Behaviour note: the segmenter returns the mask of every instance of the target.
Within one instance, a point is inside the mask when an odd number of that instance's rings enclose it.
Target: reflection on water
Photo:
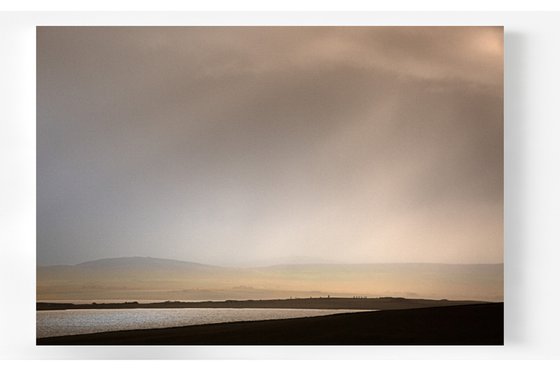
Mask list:
[[[315,316],[354,312],[362,310],[286,309],[227,309],[205,308],[185,308],[181,309],[104,309],[54,310],[37,312],[37,338],[45,337],[122,330],[160,328],[225,322],[291,318]]]

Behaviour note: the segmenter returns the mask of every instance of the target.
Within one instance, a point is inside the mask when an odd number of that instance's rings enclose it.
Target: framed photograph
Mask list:
[[[500,345],[504,343],[503,185],[504,179],[503,26],[105,26],[38,26],[37,31],[37,345]]]

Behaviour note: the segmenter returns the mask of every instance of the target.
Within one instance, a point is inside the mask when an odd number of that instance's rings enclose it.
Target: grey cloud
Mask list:
[[[42,27],[38,29],[38,262],[61,263],[111,256],[146,255],[223,263],[297,255],[319,255],[333,260],[483,262],[500,261],[501,251],[501,213],[503,175],[502,28],[485,27],[397,28],[393,27],[241,28],[127,28],[74,28]],[[430,247],[434,238],[417,235],[433,225],[432,233],[462,241],[454,248]],[[463,234],[480,228],[480,221],[491,228],[466,242]],[[401,226],[404,238],[395,241],[391,226]],[[454,217],[441,226],[443,211],[462,211],[446,213]],[[418,255],[419,241],[427,244]]]

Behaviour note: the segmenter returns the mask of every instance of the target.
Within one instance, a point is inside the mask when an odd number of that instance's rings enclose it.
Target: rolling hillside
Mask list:
[[[117,300],[191,300],[266,299],[296,297],[343,296],[400,296],[409,298],[460,299],[499,301],[503,300],[503,264],[469,265],[427,264],[321,264],[281,265],[250,268],[234,268],[206,265],[190,262],[144,257],[131,257],[96,260],[75,265],[41,266],[37,269],[37,301],[70,300],[74,301]]]

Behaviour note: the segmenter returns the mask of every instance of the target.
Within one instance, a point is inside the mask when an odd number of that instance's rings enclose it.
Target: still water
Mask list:
[[[246,321],[293,318],[336,314],[362,311],[358,310],[289,309],[265,309],[247,308],[243,309],[191,308],[182,308],[180,309],[97,309],[59,310],[37,311],[37,338],[46,337],[123,330],[159,328],[240,321]]]

